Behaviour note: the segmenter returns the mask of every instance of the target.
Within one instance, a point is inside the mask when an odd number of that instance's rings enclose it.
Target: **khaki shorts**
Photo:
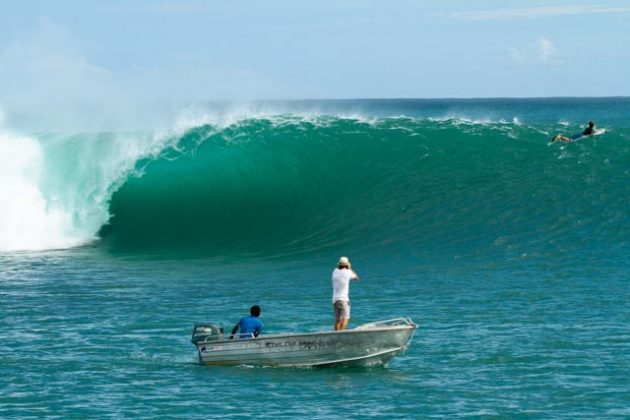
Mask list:
[[[350,302],[344,301],[336,301],[333,305],[335,317],[336,322],[337,321],[350,319]]]

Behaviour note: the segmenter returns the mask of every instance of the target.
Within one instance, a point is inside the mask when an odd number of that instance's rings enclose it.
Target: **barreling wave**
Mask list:
[[[99,232],[105,244],[115,250],[178,249],[202,249],[212,253],[245,252],[259,254],[323,253],[334,249],[373,250],[389,247],[402,253],[431,254],[435,249],[452,256],[483,252],[519,255],[591,248],[620,249],[628,235],[628,132],[611,130],[603,137],[568,145],[549,144],[548,137],[558,126],[522,125],[517,122],[478,123],[455,120],[396,118],[368,120],[353,118],[283,116],[245,119],[227,126],[200,125],[191,129],[158,156],[137,162],[143,176],[129,178],[111,198],[111,221]]]
[[[24,203],[13,202],[12,216],[4,212],[2,218],[17,220],[21,208],[36,208],[22,228],[29,232],[29,241],[16,241],[22,233],[2,223],[0,249],[40,249],[74,246],[97,240],[97,246],[115,252],[198,252],[215,255],[242,253],[269,255],[328,252],[339,249],[390,250],[407,255],[498,253],[513,256],[601,249],[611,253],[627,251],[630,147],[628,128],[609,129],[605,135],[572,144],[549,144],[549,137],[557,130],[568,131],[566,124],[522,124],[518,122],[472,122],[459,119],[397,118],[372,119],[284,115],[268,117],[245,118],[226,124],[199,123],[179,134],[161,135],[125,134],[101,134],[93,137],[44,135],[19,144],[32,149],[32,157],[9,171],[17,179]],[[2,144],[15,152],[16,146],[9,146],[6,134]]]

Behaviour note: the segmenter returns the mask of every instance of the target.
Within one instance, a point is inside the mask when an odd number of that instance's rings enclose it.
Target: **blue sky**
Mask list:
[[[588,2],[573,0],[519,1],[464,0],[388,1],[353,0],[283,1],[138,0],[124,1],[37,1],[4,2],[0,16],[0,106],[10,102],[157,100],[192,101],[217,100],[331,98],[535,97],[542,96],[630,96],[630,1],[604,0]]]

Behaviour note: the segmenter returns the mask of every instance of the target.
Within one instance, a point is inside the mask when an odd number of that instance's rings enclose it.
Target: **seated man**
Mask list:
[[[234,338],[233,337],[240,328],[240,338],[246,338],[257,337],[260,333],[262,329],[262,322],[258,318],[260,314],[261,310],[258,305],[255,305],[250,308],[250,316],[242,317],[232,330],[230,338]]]

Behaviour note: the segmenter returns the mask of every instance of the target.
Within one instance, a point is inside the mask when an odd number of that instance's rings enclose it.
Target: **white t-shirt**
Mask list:
[[[333,290],[332,303],[339,300],[344,301],[349,301],[349,284],[350,280],[355,278],[358,276],[350,269],[343,269],[335,268],[332,274],[332,282]]]

